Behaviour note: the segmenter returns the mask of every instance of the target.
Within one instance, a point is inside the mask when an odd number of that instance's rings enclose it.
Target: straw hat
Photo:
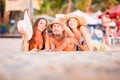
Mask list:
[[[76,18],[81,26],[86,26],[86,21],[84,17],[73,14],[68,14],[66,15],[65,16],[65,17],[67,21],[71,18]]]
[[[61,26],[61,23],[57,20],[55,20],[51,22],[50,21],[49,26],[52,26],[54,24],[60,24]]]
[[[24,15],[24,19],[23,20],[19,20],[17,24],[17,26],[18,30],[21,26],[26,33],[27,33],[28,39],[29,41],[32,37],[33,33],[32,24],[29,17],[27,13],[27,11],[25,11]]]

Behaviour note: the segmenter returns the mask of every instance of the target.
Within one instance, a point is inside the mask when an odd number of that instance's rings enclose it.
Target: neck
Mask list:
[[[40,34],[42,34],[42,31],[41,31],[37,29],[36,32]]]
[[[77,28],[72,28],[73,33],[76,33],[78,31]]]
[[[77,28],[73,28],[72,31],[77,39],[79,39],[81,35],[78,29]]]
[[[63,32],[62,34],[56,35],[54,35],[54,38],[57,40],[62,40],[64,37]]]

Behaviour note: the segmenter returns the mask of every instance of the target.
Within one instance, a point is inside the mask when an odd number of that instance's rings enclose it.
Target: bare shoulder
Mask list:
[[[78,40],[74,37],[67,37],[66,40],[68,42],[76,42]]]

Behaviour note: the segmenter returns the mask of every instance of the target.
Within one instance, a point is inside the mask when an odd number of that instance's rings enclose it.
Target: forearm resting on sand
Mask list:
[[[29,49],[28,48],[29,44],[28,41],[27,36],[23,36],[22,49],[24,51],[28,51]]]
[[[87,30],[84,26],[81,26],[80,30],[83,37],[86,42],[87,45],[89,50],[92,51],[93,51],[92,41],[89,33]]]

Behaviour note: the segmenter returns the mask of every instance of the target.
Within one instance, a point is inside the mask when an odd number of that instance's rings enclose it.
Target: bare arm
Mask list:
[[[29,43],[26,36],[24,36],[22,44],[22,50],[25,51],[29,51]]]
[[[80,29],[80,31],[83,37],[86,42],[87,45],[90,51],[94,50],[93,49],[92,42],[92,38],[91,40],[90,34],[87,29],[83,26],[81,26]]]
[[[28,38],[26,33],[23,29],[22,27],[18,29],[18,32],[23,36],[22,49],[24,51],[28,51],[29,49],[29,45]]]
[[[73,32],[71,31],[69,27],[68,28],[66,24],[63,24],[63,27],[68,36],[74,36]]]
[[[49,40],[50,44],[50,50],[55,50],[55,46],[51,37],[49,38],[50,42]]]
[[[59,18],[59,21],[62,25],[64,29],[68,36],[74,36],[73,32],[71,31],[69,27],[67,27],[65,18],[64,17],[60,17],[62,18]]]
[[[50,39],[48,33],[47,35],[47,31],[44,35],[45,45],[45,50],[49,50],[50,48]]]

